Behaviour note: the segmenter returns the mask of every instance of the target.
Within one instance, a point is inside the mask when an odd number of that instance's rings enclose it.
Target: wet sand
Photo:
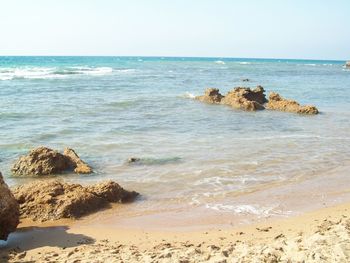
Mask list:
[[[220,229],[216,228],[208,228],[204,230],[142,230],[138,228],[124,228],[120,227],[79,225],[79,221],[72,224],[69,220],[52,223],[39,224],[34,225],[30,222],[22,222],[17,232],[12,234],[7,244],[1,247],[1,262],[138,262],[260,262],[350,262],[350,203],[322,209],[286,219],[267,219],[262,223]]]

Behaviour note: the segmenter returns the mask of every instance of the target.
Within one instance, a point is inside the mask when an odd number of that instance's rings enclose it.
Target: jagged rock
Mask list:
[[[64,218],[77,218],[108,207],[111,202],[122,202],[133,201],[139,193],[126,191],[115,182],[107,182],[85,187],[79,184],[71,184],[56,180],[44,181],[34,182],[18,187],[13,190],[14,195],[20,206],[20,214],[21,218],[29,218],[35,221],[39,221],[56,220]]]
[[[14,175],[22,176],[33,175],[39,176],[44,175],[58,174],[62,173],[66,171],[73,171],[73,170],[77,173],[91,173],[92,169],[84,162],[83,162],[73,150],[68,148],[66,149],[64,155],[55,150],[45,147],[40,147],[30,151],[28,155],[22,156],[17,160],[13,166],[12,171]]]
[[[253,90],[249,88],[238,87],[233,90],[228,92],[226,96],[221,100],[221,104],[229,105],[229,106],[249,111],[263,110],[264,108],[263,104],[267,101],[265,96],[263,87],[259,86]]]
[[[346,68],[350,68],[350,61],[347,61],[345,65]]]
[[[19,222],[19,206],[15,198],[6,184],[3,179],[1,172],[0,173],[0,240],[7,240],[7,238],[10,233],[15,231]]]
[[[63,155],[69,158],[71,162],[71,168],[72,166],[74,168],[74,172],[80,174],[87,174],[92,173],[92,168],[82,160],[79,157],[73,149],[69,148],[65,148]]]
[[[290,100],[282,98],[278,93],[271,92],[269,96],[269,101],[266,105],[266,108],[272,110],[278,110],[282,111],[298,113],[303,114],[310,114],[310,115],[319,113],[318,109],[314,106],[307,105],[305,106],[300,105],[299,103],[293,100]]]
[[[197,96],[196,99],[203,102],[215,104],[221,104],[228,105],[234,108],[237,108],[249,111],[261,110],[265,109],[263,105],[267,101],[265,96],[263,87],[259,86],[253,90],[249,88],[238,87],[228,92],[226,96],[221,95],[218,89],[211,88],[206,90],[204,96]]]
[[[224,96],[219,93],[219,89],[211,88],[209,88],[205,90],[205,94],[201,96],[197,96],[196,99],[200,101],[213,104],[217,104],[221,102],[221,101]]]
[[[133,191],[127,191],[123,189],[120,185],[115,182],[111,181],[108,181],[100,183],[88,187],[88,190],[97,195],[97,196],[106,200],[109,202],[119,202],[123,203],[131,201],[133,201],[138,194],[137,192]]]

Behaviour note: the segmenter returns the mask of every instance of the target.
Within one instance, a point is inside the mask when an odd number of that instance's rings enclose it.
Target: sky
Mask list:
[[[208,57],[272,58],[321,59],[336,59],[343,60],[350,59],[350,0],[170,0],[0,0],[0,55],[81,55],[124,56],[175,56]]]

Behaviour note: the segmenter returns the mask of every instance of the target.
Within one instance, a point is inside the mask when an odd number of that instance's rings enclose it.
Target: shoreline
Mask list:
[[[264,222],[222,229],[209,229],[197,231],[161,231],[101,226],[79,226],[79,220],[72,225],[67,222],[51,222],[32,227],[30,223],[21,223],[17,231],[10,236],[7,246],[1,248],[0,258],[8,255],[8,262],[26,262],[32,260],[36,262],[54,261],[95,260],[91,262],[101,262],[105,260],[120,259],[128,261],[138,260],[143,262],[153,258],[163,262],[169,262],[183,258],[187,262],[201,262],[209,258],[231,262],[240,262],[254,258],[260,255],[264,260],[269,257],[286,258],[291,257],[306,258],[310,263],[313,256],[316,262],[327,262],[322,259],[336,259],[338,263],[350,258],[350,245],[345,244],[338,252],[340,243],[350,240],[350,202],[335,206],[320,209],[297,216],[281,219],[270,218]],[[322,253],[315,257],[309,253]],[[276,247],[284,248],[279,253]],[[266,254],[267,249],[273,251]]]

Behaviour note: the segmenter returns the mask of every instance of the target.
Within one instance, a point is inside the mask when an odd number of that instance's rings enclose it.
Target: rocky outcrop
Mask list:
[[[248,111],[250,111],[263,110],[264,108],[263,104],[267,101],[265,96],[263,87],[259,86],[258,87],[252,90],[249,88],[238,87],[233,90],[228,92],[226,96],[221,100],[221,104],[229,105],[230,106],[234,108],[242,109]]]
[[[31,183],[18,187],[13,190],[14,195],[20,206],[20,214],[21,218],[29,218],[35,221],[39,221],[56,220],[64,218],[77,218],[108,207],[111,202],[118,202],[122,203],[134,200],[138,194],[137,192],[131,192],[124,189],[116,183],[111,181],[85,187],[79,184],[71,184],[56,180],[50,180]]]
[[[228,92],[225,96],[221,95],[218,89],[210,88],[206,90],[204,95],[195,97],[197,100],[208,103],[215,104],[221,104],[230,106],[234,108],[241,109],[247,111],[254,111],[267,109],[272,110],[277,110],[296,113],[303,114],[307,114],[311,115],[319,113],[318,109],[314,106],[307,105],[303,106],[294,100],[290,100],[282,98],[279,94],[272,92],[269,97],[268,101],[264,93],[265,91],[262,86],[258,86],[254,89],[243,87],[238,87]]]
[[[350,61],[347,61],[345,65],[346,68],[350,68]]]
[[[266,108],[272,110],[277,110],[281,111],[292,112],[302,114],[307,114],[311,115],[319,113],[318,109],[314,106],[307,105],[305,106],[300,105],[299,103],[293,100],[284,99],[277,93],[272,92],[269,96],[269,100],[267,104],[266,103]]]
[[[4,181],[1,172],[0,174],[0,240],[7,240],[7,238],[10,233],[15,231],[19,222],[19,207],[17,202],[14,196]]]
[[[261,110],[264,109],[263,103],[267,102],[265,95],[263,87],[259,86],[252,90],[249,88],[238,87],[228,92],[226,96],[220,94],[218,89],[208,88],[203,96],[197,96],[196,99],[203,102],[215,104],[221,104],[228,105],[234,108],[237,108],[249,111]]]
[[[203,102],[208,103],[215,104],[219,104],[224,96],[219,93],[219,89],[211,88],[209,88],[205,90],[205,94],[201,96],[197,96],[196,99]]]
[[[78,155],[72,149],[66,148],[64,154],[62,154],[55,150],[45,147],[40,147],[30,151],[28,155],[22,156],[17,160],[13,166],[12,171],[14,175],[23,176],[33,175],[38,176],[44,175],[59,174],[68,171],[74,171],[77,173],[91,173],[92,169],[84,162],[80,159]]]
[[[69,148],[65,148],[63,155],[69,159],[71,163],[70,162],[70,167],[74,168],[74,172],[80,174],[88,174],[93,172],[91,167],[82,160],[79,157],[73,149]]]

